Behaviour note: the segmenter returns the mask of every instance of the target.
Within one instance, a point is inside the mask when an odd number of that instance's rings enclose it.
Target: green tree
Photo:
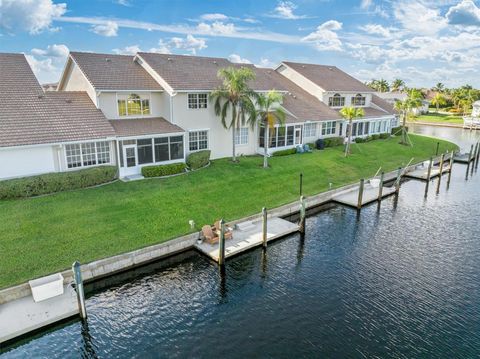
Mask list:
[[[442,83],[440,82],[436,84],[432,89],[432,91],[443,93],[445,89],[445,85]]]
[[[382,92],[386,92],[390,91],[390,87],[388,83],[385,79],[379,79],[377,85],[377,91]]]
[[[345,157],[347,157],[350,152],[350,147],[352,138],[352,134],[353,122],[355,119],[360,118],[364,116],[364,111],[362,108],[354,107],[343,107],[340,111],[341,116],[345,119],[349,121],[347,130],[348,134],[348,138],[347,143],[345,149]]]
[[[441,93],[439,92],[438,91],[432,99],[430,103],[436,106],[437,112],[439,111],[439,107],[441,106],[445,106],[447,102],[445,96]]]
[[[222,125],[226,129],[231,129],[232,133],[232,161],[237,162],[235,141],[236,132],[242,125],[249,124],[255,121],[255,107],[253,101],[258,95],[248,86],[248,82],[255,79],[255,74],[250,68],[244,67],[237,68],[235,67],[229,67],[218,70],[218,77],[223,80],[223,85],[211,93],[209,97],[211,102],[214,102],[214,110],[216,115],[220,117]],[[230,113],[230,121],[227,118]]]
[[[423,95],[420,90],[414,89],[408,90],[408,97],[402,101],[396,101],[394,105],[395,109],[400,112],[402,121],[402,137],[401,144],[408,145],[408,140],[407,136],[406,123],[408,115],[412,112],[414,108],[420,107],[422,103]]]
[[[256,118],[264,128],[264,156],[263,167],[268,169],[268,152],[270,133],[276,124],[284,125],[286,113],[281,106],[283,99],[283,95],[273,89],[267,93],[258,95],[257,100]]]
[[[403,90],[405,87],[405,82],[401,79],[394,79],[391,86],[391,91],[393,91],[395,92]]]

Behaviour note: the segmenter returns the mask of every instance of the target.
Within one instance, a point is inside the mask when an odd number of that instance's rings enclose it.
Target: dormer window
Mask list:
[[[118,106],[118,112],[119,116],[127,116],[150,115],[150,111],[149,96],[141,96],[137,94],[133,93],[128,95],[119,95],[117,100]]]
[[[329,97],[329,106],[332,107],[343,107],[345,104],[345,97],[343,97],[339,94],[337,93],[332,96],[334,97]]]
[[[366,97],[361,94],[357,94],[357,95],[351,98],[352,107],[353,106],[365,106],[366,102]]]

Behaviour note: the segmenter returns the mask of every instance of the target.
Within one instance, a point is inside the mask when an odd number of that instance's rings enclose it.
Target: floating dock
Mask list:
[[[262,219],[250,222],[248,225],[243,224],[239,224],[239,226],[244,229],[234,228],[233,231],[233,238],[225,241],[225,258],[231,257],[258,246],[262,245],[263,241],[262,232]],[[295,224],[283,219],[276,217],[268,218],[267,225],[267,241],[271,241],[299,231],[299,225]],[[219,243],[209,244],[204,241],[201,243],[196,243],[195,248],[218,263],[219,257]]]
[[[458,154],[454,156],[454,162],[457,163],[467,164],[473,161],[474,159],[475,158],[468,153],[463,153],[465,154]]]
[[[337,195],[332,198],[335,202],[352,207],[358,208],[360,203],[360,206],[364,206],[371,203],[379,200],[379,186],[375,187],[368,183],[364,184],[363,194],[360,202],[359,199],[360,186],[355,187],[348,191],[343,192]],[[381,199],[393,195],[396,191],[395,187],[386,187],[384,186],[382,190]]]
[[[64,285],[64,294],[38,302],[34,301],[32,296],[24,297],[1,305],[0,310],[0,343],[8,341],[27,333],[62,320],[78,315],[79,311],[76,293],[72,285]]]
[[[424,181],[428,181],[428,180],[439,176],[449,172],[450,168],[450,166],[446,163],[445,163],[442,170],[442,173],[440,173],[440,167],[438,166],[432,166],[430,175],[430,179],[428,173],[428,167],[426,166],[419,166],[413,170],[409,172],[408,172],[403,176],[410,178]]]

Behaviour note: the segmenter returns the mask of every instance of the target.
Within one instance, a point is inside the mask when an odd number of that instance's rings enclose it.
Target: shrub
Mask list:
[[[294,154],[296,154],[296,148],[291,148],[293,149],[288,149],[277,151],[272,154],[272,156],[276,157],[280,156],[284,156]]]
[[[373,134],[372,136],[371,134],[371,139],[374,140],[378,140],[380,137],[380,135],[378,134]]]
[[[315,143],[308,143],[305,145],[308,145],[311,150],[315,149]]]
[[[188,155],[186,162],[187,166],[191,169],[194,170],[205,166],[209,163],[211,151],[209,150],[203,150],[201,151],[195,152]]]
[[[355,143],[362,143],[367,142],[365,138],[360,137],[356,137],[358,138],[355,138]]]
[[[379,135],[379,138],[382,139],[386,139],[390,138],[390,134],[388,133],[383,133]]]
[[[397,136],[401,135],[401,133],[403,126],[397,126],[399,127],[395,127],[391,129],[391,134],[393,135],[397,135]],[[407,130],[408,132],[408,128],[407,126]]]
[[[172,175],[181,173],[185,171],[186,167],[186,163],[172,163],[174,164],[148,166],[142,167],[142,175],[145,177],[159,177]]]
[[[0,181],[0,199],[22,198],[36,196],[77,189],[89,187],[113,181],[117,176],[117,167],[113,166],[101,166],[97,167],[68,172],[54,173],[10,180]]]
[[[333,137],[329,138],[325,138],[324,141],[325,147],[333,147],[343,145],[344,138],[342,137]]]

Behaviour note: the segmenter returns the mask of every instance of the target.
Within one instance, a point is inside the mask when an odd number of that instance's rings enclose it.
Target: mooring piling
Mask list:
[[[436,147],[436,152],[435,156],[438,156],[439,150],[440,142],[437,142]]]
[[[219,249],[218,264],[222,267],[225,263],[225,223],[223,219],[221,219],[220,221],[220,225],[219,244]]]
[[[400,189],[401,178],[402,174],[402,169],[400,166],[397,171],[397,176],[396,180],[395,185],[396,194],[398,194]]]
[[[384,174],[383,170],[380,176],[379,190],[378,195],[378,201],[380,202],[382,200],[383,194],[384,175]]]
[[[431,174],[433,163],[433,157],[431,157],[429,163],[427,174],[427,181],[430,181],[431,179]]]
[[[478,148],[476,155],[475,165],[475,169],[476,171],[478,167],[478,163],[480,158],[480,142],[477,142]]]
[[[300,218],[299,231],[301,234],[305,234],[305,229],[306,211],[306,202],[304,197],[303,194],[300,198]]]
[[[85,298],[83,282],[81,272],[81,266],[79,262],[75,261],[72,266],[72,270],[74,275],[74,279],[78,305],[80,317],[85,320],[87,318],[87,314],[85,302]]]
[[[445,154],[442,154],[441,156],[439,170],[440,171],[438,180],[437,185],[437,194],[439,193],[440,189],[441,182],[443,171],[444,164]]]
[[[364,184],[365,180],[362,178],[360,181],[359,188],[358,199],[357,206],[357,210],[361,210],[362,205],[363,201]]]
[[[263,248],[267,248],[267,211],[266,207],[263,207],[262,210],[262,242]]]
[[[476,160],[478,149],[478,144],[479,146],[478,141],[475,146],[475,147],[472,157],[471,174],[473,174],[476,162]]]
[[[474,146],[472,143],[468,157],[468,162],[466,171],[466,175],[465,179],[468,179],[468,177],[472,160],[473,153],[474,147]]]
[[[299,193],[301,197],[303,194],[303,173],[300,173],[299,186]]]
[[[451,180],[452,168],[453,168],[454,160],[454,154],[453,151],[450,157],[450,160],[448,174],[447,184],[447,188],[449,188]]]

